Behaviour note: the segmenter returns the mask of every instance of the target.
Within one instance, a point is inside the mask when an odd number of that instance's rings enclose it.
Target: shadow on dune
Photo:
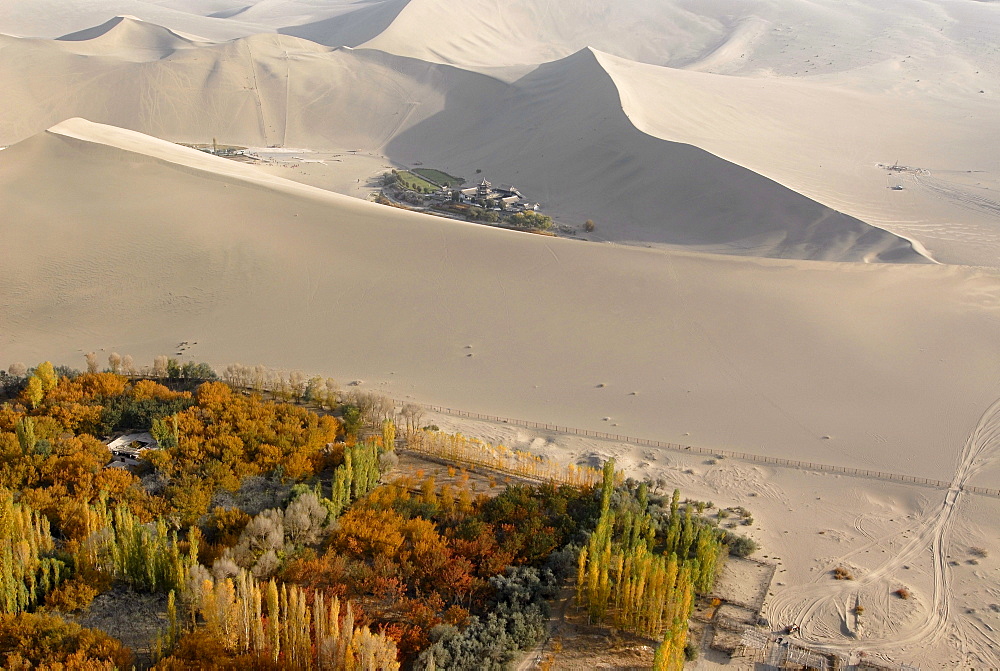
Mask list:
[[[638,131],[623,111],[616,84],[589,48],[561,60],[544,64],[511,85],[494,87],[492,98],[470,97],[465,87],[450,88],[443,111],[398,134],[386,145],[386,155],[403,162],[419,160],[469,177],[479,168],[490,181],[516,184],[530,200],[538,200],[549,213],[564,221],[599,221],[598,235],[605,241],[681,245],[733,254],[842,261],[928,262],[904,239],[820,204],[761,175],[691,145],[665,141]]]

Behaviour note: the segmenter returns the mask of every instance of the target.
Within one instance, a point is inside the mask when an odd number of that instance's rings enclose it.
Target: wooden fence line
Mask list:
[[[944,489],[951,488],[951,482],[894,473],[808,462],[727,450],[713,449],[597,431],[581,429],[493,415],[489,415],[428,404],[420,404],[424,409],[460,417],[494,422],[596,438],[683,452],[726,457],[764,464],[892,481]],[[961,490],[989,496],[1000,497],[1000,489],[996,489],[967,485]]]

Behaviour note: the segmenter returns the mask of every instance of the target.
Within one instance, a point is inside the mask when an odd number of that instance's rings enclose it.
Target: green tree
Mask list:
[[[359,430],[362,424],[362,417],[361,408],[351,405],[343,407],[342,414],[342,419],[346,435],[350,437],[356,437]]]
[[[179,429],[177,417],[175,416],[168,418],[156,418],[152,420],[151,430],[151,434],[156,441],[159,447],[165,449],[176,448],[179,444]]]
[[[35,425],[34,420],[30,417],[23,417],[17,421],[15,428],[15,432],[23,454],[30,454],[34,453],[37,442],[35,434]]]

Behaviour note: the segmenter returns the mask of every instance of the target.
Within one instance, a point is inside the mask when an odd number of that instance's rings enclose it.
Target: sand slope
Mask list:
[[[759,172],[819,202],[905,236],[919,239],[939,261],[996,265],[1000,256],[1000,157],[995,140],[1000,134],[997,97],[980,93],[975,84],[948,98],[947,104],[917,83],[893,93],[864,91],[814,80],[736,77],[644,65],[598,52],[597,57],[614,81],[631,122],[647,133],[668,140],[693,144],[733,162]],[[878,166],[897,163],[909,169],[894,173]]]
[[[117,59],[139,62],[155,61],[166,57],[178,50],[195,47],[194,41],[166,28],[145,22],[131,16],[118,16],[100,25],[61,37],[59,41],[76,42],[69,49],[72,53],[80,55],[105,56],[112,54]]]
[[[409,0],[325,0],[318,2],[307,0],[158,0],[154,2],[139,0],[6,0],[0,11],[0,33],[20,36],[53,38],[87,30],[123,14],[212,41],[223,41],[255,34],[279,32],[302,36],[333,46],[352,46],[373,38],[392,22]]]
[[[0,139],[12,143],[70,116],[85,116],[177,141],[204,142],[216,138],[221,142],[253,146],[292,146],[320,148],[378,148],[401,129],[441,109],[445,97],[453,87],[468,88],[470,97],[494,80],[453,68],[397,58],[360,57],[349,50],[331,50],[318,44],[290,36],[262,35],[197,49],[177,49],[150,63],[127,63],[136,43],[123,49],[127,56],[121,58],[114,35],[122,29],[143,44],[151,54],[164,30],[147,23],[128,20],[90,41],[25,40],[0,36],[0,51],[4,56],[0,77],[19,113],[0,122]]]
[[[563,58],[587,46],[644,63],[733,74],[809,77],[854,73],[861,75],[853,84],[884,89],[920,79],[942,89],[974,80],[995,82],[1000,55],[994,50],[1000,15],[996,2],[903,0],[887,5],[855,0],[663,0],[653,3],[636,0],[552,0],[542,3],[519,0],[469,0],[459,3],[442,0],[164,0],[7,0],[0,12],[0,33],[52,38],[93,27],[123,13],[182,32],[218,41],[265,32],[286,32],[331,46],[353,46],[368,40],[371,47],[432,61],[493,67],[512,64],[531,64]]]
[[[180,340],[197,341],[193,356],[219,363],[235,359],[325,372],[428,402],[589,428],[943,478],[949,477],[967,434],[1000,391],[995,378],[1000,282],[995,273],[943,266],[837,264],[670,253],[537,237],[406,213],[281,180],[265,184],[234,164],[126,131],[75,120],[0,152],[0,197],[5,206],[0,287],[1,350],[6,359],[32,361],[44,356],[79,365],[80,349],[108,348],[145,358],[168,351]]]
[[[908,240],[941,262],[996,266],[1000,257],[1000,156],[996,148],[1000,58],[988,40],[1000,27],[1000,11],[991,3],[907,3],[905,12],[857,3],[665,3],[551,2],[543,6],[475,0],[456,9],[437,0],[311,3],[286,1],[133,4],[94,0],[58,14],[77,18],[126,9],[175,29],[120,16],[52,43],[1,38],[0,80],[15,112],[0,120],[0,143],[16,142],[67,117],[82,116],[180,141],[359,149],[401,162],[433,160],[456,173],[484,169],[493,181],[516,182],[558,218],[574,223],[590,217],[602,224],[595,238],[621,242],[698,245],[709,250],[777,256],[855,260],[914,259]],[[680,156],[616,123],[601,127],[615,105],[623,106],[631,124],[660,139],[693,145],[761,175],[848,217],[759,195],[755,185],[742,190],[727,170],[700,170],[666,189],[711,201],[720,187],[728,193],[707,217],[689,198],[680,208],[631,176],[630,163],[659,163],[674,182]],[[315,46],[365,43],[388,52],[468,65],[539,62],[595,43],[609,53],[591,50],[599,64],[572,54],[505,89],[489,76],[480,80],[418,60],[367,51],[362,63]],[[313,41],[263,35],[227,44],[207,45],[180,28],[199,30],[220,22],[231,32],[201,31],[218,37],[277,30]],[[430,116],[443,135],[404,132]],[[611,170],[600,165],[607,147],[640,147],[616,153]],[[16,22],[28,12],[16,1],[0,19]],[[913,170],[889,174],[878,166],[898,161]],[[564,126],[589,127],[583,136],[567,137]]]
[[[292,35],[330,46],[345,46],[354,47],[376,37],[389,27],[411,0],[385,0],[381,2],[359,3],[347,8],[343,13],[323,18],[315,18],[292,25],[283,25],[276,32]]]
[[[474,0],[458,4],[434,0],[411,0],[392,23],[365,46],[432,61],[469,65],[495,66],[538,63],[560,59],[589,46],[615,53],[625,57],[660,64],[695,61],[704,53],[711,52],[728,31],[725,19],[685,7],[683,2],[644,2],[637,0],[556,0],[542,3],[493,0]],[[435,26],[437,30],[427,31],[425,26]]]

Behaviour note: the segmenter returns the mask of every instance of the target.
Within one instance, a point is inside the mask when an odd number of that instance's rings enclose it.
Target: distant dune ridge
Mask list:
[[[652,3],[641,0],[550,0],[545,3],[475,0],[458,3],[441,0],[328,0],[321,3],[290,0],[168,0],[154,3],[132,0],[8,0],[0,17],[0,33],[53,38],[94,27],[122,13],[207,39],[226,40],[262,32],[282,32],[330,46],[366,46],[423,59],[465,65],[533,64],[562,58],[588,46],[626,58],[650,64],[747,74],[768,70],[783,75],[840,72],[874,65],[905,56],[917,60],[906,68],[935,58],[956,62],[973,60],[992,73],[999,56],[989,50],[998,20],[994,3],[972,1],[939,3],[904,0],[888,6],[856,0],[760,0],[750,3],[668,0]]]

